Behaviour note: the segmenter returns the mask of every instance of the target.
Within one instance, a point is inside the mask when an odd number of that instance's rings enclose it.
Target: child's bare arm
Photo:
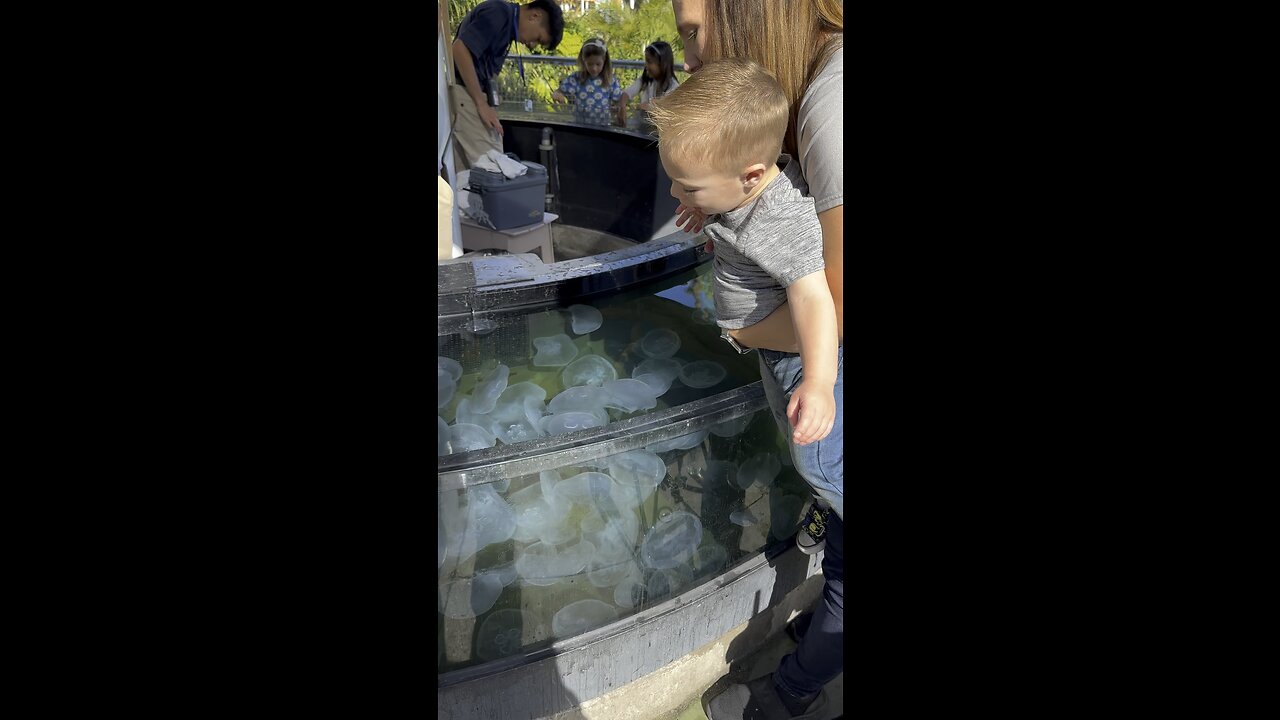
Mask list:
[[[835,308],[824,272],[818,271],[802,277],[787,288],[787,295],[798,341],[803,369],[803,380],[793,393],[786,412],[787,416],[793,427],[793,440],[800,446],[826,438],[833,426],[835,417],[834,385],[837,373],[836,363],[838,342]]]

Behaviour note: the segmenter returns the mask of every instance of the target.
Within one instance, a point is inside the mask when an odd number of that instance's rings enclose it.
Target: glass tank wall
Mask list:
[[[530,653],[620,620],[706,582],[795,532],[809,490],[791,467],[785,443],[763,397],[755,354],[739,355],[718,337],[710,303],[710,264],[643,288],[595,300],[476,318],[468,330],[440,337],[438,368],[439,535],[438,574],[439,672],[445,672]]]

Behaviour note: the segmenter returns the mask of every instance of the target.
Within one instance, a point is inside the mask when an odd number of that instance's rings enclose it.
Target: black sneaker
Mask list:
[[[801,527],[797,535],[796,543],[802,553],[810,555],[816,554],[825,547],[826,520],[831,512],[830,508],[822,508],[816,501],[810,505],[802,520]]]
[[[744,684],[740,683],[731,685],[720,694],[709,700],[703,699],[703,709],[709,720],[813,720],[825,713],[828,702],[825,689],[805,698],[783,697],[774,684],[774,675],[770,674]]]

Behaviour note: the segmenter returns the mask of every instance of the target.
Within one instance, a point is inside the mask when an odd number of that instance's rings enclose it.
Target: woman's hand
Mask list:
[[[676,209],[678,217],[676,221],[676,227],[682,227],[686,232],[693,233],[700,232],[705,222],[706,216],[699,210],[679,204]],[[708,240],[708,252],[711,251],[710,240]]]
[[[555,103],[567,103],[568,101],[567,97],[557,90],[552,92],[552,101]]]

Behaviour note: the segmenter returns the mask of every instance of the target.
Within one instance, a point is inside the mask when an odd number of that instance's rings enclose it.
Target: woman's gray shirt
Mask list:
[[[818,213],[843,205],[843,48],[841,39],[840,45],[811,83],[801,100],[797,121],[797,141],[800,164]]]

